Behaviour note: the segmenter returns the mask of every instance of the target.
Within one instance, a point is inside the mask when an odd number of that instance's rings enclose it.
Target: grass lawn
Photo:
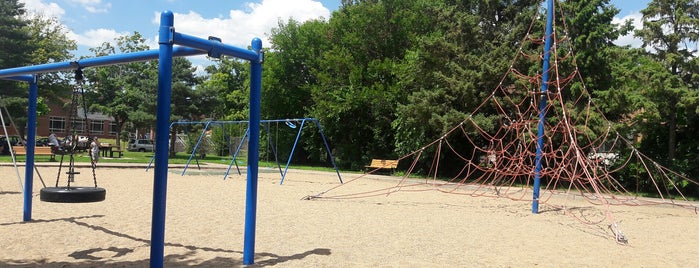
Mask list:
[[[154,156],[154,152],[133,152],[126,150],[126,142],[122,141],[123,158],[101,158],[99,163],[141,163],[145,164],[150,162]],[[205,158],[198,160],[200,164],[211,163],[229,165],[233,156],[219,156],[207,154]],[[168,164],[186,164],[189,159],[191,154],[183,152],[178,152],[175,156],[168,159]],[[328,163],[328,166],[300,166],[294,165],[292,160],[290,168],[307,170],[328,171],[334,171],[331,164]],[[90,162],[89,154],[86,152],[75,153],[75,162]],[[237,156],[236,160],[239,166],[247,166],[247,154],[243,153]],[[50,162],[51,156],[38,155],[34,157],[36,163],[46,162]],[[276,167],[275,162],[262,161],[258,162],[260,167]],[[12,159],[10,155],[0,155],[0,162],[7,163],[11,163]],[[103,143],[117,144],[114,139],[99,139]],[[26,156],[16,156],[17,162],[26,162]],[[282,169],[286,166],[286,161],[278,163]],[[192,158],[190,165],[196,165],[195,158]],[[56,155],[56,160],[60,161],[60,155]],[[67,155],[64,161],[67,165],[68,158]]]

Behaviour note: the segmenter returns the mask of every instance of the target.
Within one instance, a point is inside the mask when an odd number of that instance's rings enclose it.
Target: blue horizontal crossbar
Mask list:
[[[240,121],[175,121],[171,123],[170,128],[174,125],[192,125],[203,124],[201,125],[208,124],[245,124],[250,122],[246,120],[242,120]],[[319,120],[315,118],[294,118],[292,119],[280,119],[260,120],[260,123],[287,122],[296,122],[307,121],[316,122]]]
[[[18,81],[25,82],[30,82],[28,83],[34,82],[35,77],[32,75],[23,75],[19,76],[16,76],[3,78],[3,79],[8,80]]]
[[[224,44],[215,38],[209,39],[205,39],[184,34],[175,32],[174,35],[174,44],[195,48],[202,50],[207,51],[208,55],[212,57],[218,58],[222,55],[227,55],[251,61],[257,61],[261,57],[254,51],[236,47]]]
[[[104,56],[92,58],[86,58],[71,62],[66,62],[52,63],[29,66],[4,69],[0,70],[0,79],[27,81],[22,79],[12,79],[16,76],[45,73],[89,67],[112,65],[122,63],[134,62],[152,60],[158,59],[159,55],[158,49],[121,54]],[[208,52],[197,49],[185,47],[173,47],[173,56],[180,57],[206,54]]]

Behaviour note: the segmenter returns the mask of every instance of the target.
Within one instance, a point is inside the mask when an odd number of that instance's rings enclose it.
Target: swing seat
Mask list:
[[[45,187],[40,190],[40,200],[45,202],[66,203],[84,203],[105,201],[106,195],[106,191],[104,188],[96,187]]]

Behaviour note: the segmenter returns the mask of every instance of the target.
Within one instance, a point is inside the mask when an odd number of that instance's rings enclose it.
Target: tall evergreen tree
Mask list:
[[[0,67],[5,68],[22,66],[31,62],[30,54],[32,50],[32,45],[28,42],[32,39],[27,28],[28,22],[24,17],[25,13],[24,4],[14,0],[0,0]],[[14,87],[9,87],[3,84],[4,90],[9,90]]]
[[[692,127],[689,119],[696,117],[696,101],[697,69],[696,50],[692,50],[688,44],[696,43],[699,39],[699,2],[692,0],[652,0],[644,10],[640,11],[643,15],[643,29],[636,30],[636,35],[643,40],[643,47],[649,49],[652,55],[666,67],[674,77],[669,78],[662,83],[663,94],[658,95],[657,103],[662,103],[665,108],[659,111],[667,129],[667,161],[673,161],[677,155],[679,141],[678,132],[690,131]],[[694,139],[694,133],[688,136]]]
[[[32,47],[29,41],[31,37],[27,29],[28,22],[24,18],[25,11],[24,5],[16,0],[0,0],[0,68],[8,68],[28,65],[31,61],[29,56],[31,52]],[[10,110],[10,116],[21,121],[20,117],[26,115],[27,99],[27,88],[26,84],[7,80],[0,80],[0,108],[2,113],[7,116],[4,107]],[[24,129],[19,130],[21,136]]]
[[[490,95],[510,66],[511,61],[526,34],[538,7],[538,1],[447,1],[441,5],[436,5],[431,9],[422,11],[427,17],[432,18],[430,31],[419,38],[419,42],[407,54],[400,69],[398,82],[408,95],[408,100],[399,106],[397,112],[398,117],[394,125],[396,133],[396,147],[400,153],[408,153],[443,135],[446,131],[464,120],[485,99]],[[482,126],[493,127],[497,119],[495,114],[482,113],[475,118]]]
[[[71,51],[76,48],[75,40],[68,40],[66,28],[54,18],[45,17],[40,15],[27,14],[22,3],[10,0],[1,0],[0,5],[0,68],[18,67],[35,64],[64,61],[73,57]],[[28,92],[26,84],[1,80],[0,86],[3,90],[0,94],[3,98],[3,105],[8,109],[21,137],[25,135],[27,118],[27,98]],[[63,73],[48,73],[39,75],[40,97],[37,106],[39,116],[48,113],[49,109],[43,100],[55,100],[60,96],[67,96],[71,89]]]
[[[613,79],[611,75],[609,60],[616,46],[613,42],[618,39],[620,35],[627,34],[631,29],[631,20],[622,25],[613,25],[613,19],[619,13],[619,9],[609,4],[610,0],[594,0],[590,1],[561,1],[562,18],[568,31],[568,37],[572,39],[572,44],[577,65],[587,87],[589,91],[608,90]]]

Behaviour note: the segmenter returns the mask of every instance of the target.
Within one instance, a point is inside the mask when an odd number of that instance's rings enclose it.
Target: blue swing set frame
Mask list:
[[[314,118],[296,118],[294,119],[282,119],[260,120],[260,124],[265,126],[268,136],[268,141],[272,149],[276,164],[279,169],[281,177],[280,184],[283,184],[295,151],[301,136],[302,131],[307,122],[311,122],[315,124],[322,139],[326,150],[340,183],[343,183],[343,181],[331,150],[318,119]],[[250,130],[249,127],[249,121],[186,121],[182,122],[171,122],[170,129],[176,125],[190,126],[191,125],[204,125],[200,135],[196,143],[192,144],[190,139],[190,146],[192,146],[192,152],[180,175],[185,174],[193,158],[200,169],[199,163],[196,156],[197,150],[207,132],[211,126],[239,125],[248,124],[246,130],[232,155],[231,161],[224,175],[224,180],[227,178],[233,165],[235,165],[239,176],[241,173],[236,161],[237,157],[241,150],[243,142],[249,137]],[[271,133],[269,127],[269,123],[278,123],[283,122],[287,127],[298,130],[283,172],[279,163],[273,142],[271,139]],[[145,169],[148,171],[155,159],[155,154]],[[300,127],[295,124],[300,122]],[[224,135],[225,137],[225,128],[223,128]]]
[[[43,73],[148,60],[159,59],[158,101],[156,129],[169,129],[172,73],[172,57],[177,57],[207,54],[211,57],[218,58],[224,55],[235,57],[249,61],[251,69],[249,124],[247,185],[246,190],[246,204],[243,265],[254,264],[255,229],[256,221],[259,151],[260,123],[261,78],[263,58],[262,45],[260,38],[254,38],[251,43],[252,50],[244,49],[222,44],[219,38],[203,39],[175,32],[173,13],[165,10],[161,15],[159,34],[159,49],[139,52],[85,59],[73,62],[64,62],[6,69],[0,70],[0,79],[29,82],[28,109],[28,126],[36,125],[38,90],[37,74]],[[162,267],[164,259],[164,238],[167,177],[168,168],[156,168],[154,176],[153,214],[151,237],[151,267]],[[534,182],[533,189],[532,214],[538,214],[539,197],[542,163],[542,152],[546,113],[547,99],[543,96],[539,104],[540,114],[537,132],[537,139]],[[23,221],[31,221],[32,190],[36,133],[35,128],[29,127],[27,133],[27,150],[25,171],[24,208]],[[548,89],[553,17],[553,0],[547,0],[547,14],[542,82],[541,92],[546,93]],[[168,167],[168,131],[157,131],[156,136],[156,166]]]
[[[262,67],[264,56],[261,39],[255,37],[251,42],[251,49],[244,49],[222,43],[220,39],[213,37],[204,39],[176,32],[174,26],[174,14],[170,11],[163,11],[160,17],[158,49],[84,59],[76,61],[52,63],[4,69],[0,70],[0,79],[29,82],[28,110],[28,126],[34,126],[37,120],[38,75],[44,73],[151,60],[159,59],[159,66],[156,123],[156,130],[167,130],[170,123],[170,111],[173,57],[180,57],[206,54],[211,57],[231,56],[248,61],[250,65],[250,106],[249,111],[250,131],[247,177],[243,264],[249,265],[254,263],[255,236],[257,202],[260,118]],[[155,166],[166,168],[156,168],[154,174],[153,206],[151,232],[150,267],[164,267],[164,239],[168,165],[168,131],[156,131]],[[25,171],[23,221],[31,221],[34,159],[36,136],[36,128],[29,127],[27,131],[27,150]]]

